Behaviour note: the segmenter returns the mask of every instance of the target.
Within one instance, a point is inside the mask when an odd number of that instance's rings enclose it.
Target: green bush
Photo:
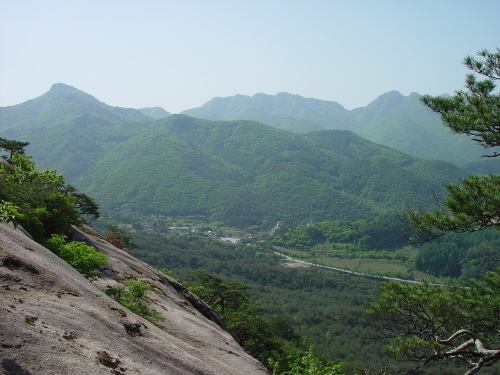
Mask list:
[[[83,242],[74,241],[70,242],[66,242],[66,236],[53,234],[50,239],[46,240],[44,244],[47,248],[64,260],[87,278],[91,278],[99,275],[94,272],[97,268],[109,263],[109,258],[105,255],[99,252],[93,247],[88,245]]]
[[[0,207],[0,222],[9,221],[22,226],[31,234],[34,240],[41,243],[53,233],[60,234],[72,225],[79,225],[85,222],[83,215],[95,220],[99,216],[98,207],[92,199],[84,194],[78,193],[75,188],[65,183],[64,178],[54,170],[47,169],[42,171],[37,170],[35,163],[31,161],[31,157],[20,153],[15,153],[8,162],[0,163]],[[14,207],[17,215],[12,217]]]
[[[311,346],[306,353],[298,352],[281,359],[280,361],[275,361],[270,358],[270,365],[273,371],[272,375],[342,375],[342,365],[331,362],[324,364],[314,353]],[[282,369],[284,365],[286,369]]]
[[[148,292],[151,288],[151,286],[141,280],[127,280],[123,287],[115,288],[108,288],[105,293],[113,298],[122,305],[134,313],[142,317],[156,325],[160,321],[165,321],[160,312],[159,312],[153,308],[148,307],[150,300],[148,296]]]
[[[17,210],[19,208],[10,202],[0,200],[0,223],[4,222],[8,223],[12,223],[16,228],[19,223],[18,221],[19,219],[19,214]]]

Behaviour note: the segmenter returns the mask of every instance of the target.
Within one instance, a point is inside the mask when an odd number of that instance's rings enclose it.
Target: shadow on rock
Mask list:
[[[32,375],[32,373],[23,369],[20,365],[18,365],[15,361],[7,359],[3,359],[1,363],[1,366],[4,370],[4,374],[7,375]]]

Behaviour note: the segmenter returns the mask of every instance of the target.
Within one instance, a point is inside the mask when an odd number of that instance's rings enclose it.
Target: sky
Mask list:
[[[396,90],[407,96],[412,92],[435,95],[450,93],[462,88],[467,70],[462,64],[463,58],[482,49],[494,50],[500,46],[500,0],[330,0],[97,0],[0,0],[0,106],[15,105],[42,95],[55,83],[65,83],[85,92],[112,106],[138,108],[159,106],[173,113],[200,106],[215,97],[263,93],[271,95],[282,92],[337,102],[348,109],[365,106],[385,92]]]

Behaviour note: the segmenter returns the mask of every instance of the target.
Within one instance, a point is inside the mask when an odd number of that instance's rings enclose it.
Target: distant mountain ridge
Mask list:
[[[347,130],[323,130],[304,133],[293,133],[249,120],[215,121],[180,115],[172,115],[156,121],[138,110],[108,106],[90,95],[69,86],[58,84],[40,97],[16,106],[0,108],[0,137],[30,141],[28,153],[33,155],[38,166],[58,169],[73,185],[96,199],[103,208],[112,209],[126,203],[133,212],[174,215],[185,214],[202,214],[213,220],[220,220],[237,227],[255,225],[270,226],[278,220],[284,220],[290,225],[308,221],[313,212],[316,220],[355,220],[409,207],[426,206],[433,192],[442,197],[442,184],[462,177],[465,172],[446,162],[420,159],[369,141]],[[319,119],[329,117],[333,113],[346,113],[341,105],[283,94],[266,104],[266,109],[278,115],[294,109],[293,115]],[[234,108],[249,99],[235,98]],[[268,96],[258,95],[259,100],[267,102]]]
[[[213,99],[200,107],[182,111],[185,115],[213,120],[226,120],[251,119],[281,129],[299,133],[305,133],[318,130],[349,130],[373,142],[381,144],[415,156],[448,161],[460,165],[476,161],[486,153],[485,149],[461,135],[453,134],[441,124],[440,117],[419,102],[420,95],[416,93],[404,96],[396,90],[382,95],[365,107],[348,110],[336,102],[303,97],[286,93],[279,93],[275,95],[257,94],[251,97],[242,95]]]
[[[338,103],[308,98],[283,92],[273,96],[261,93],[256,94],[251,97],[243,95],[221,98],[215,98],[200,107],[183,111],[182,113],[193,117],[214,120],[230,120],[245,119],[257,121],[281,129],[301,133],[312,131],[334,129],[333,124],[342,123],[342,119],[348,111]],[[324,126],[333,121],[332,127]],[[337,126],[336,129],[342,129],[342,126]]]
[[[492,173],[498,171],[494,161],[479,158],[488,151],[463,136],[451,133],[448,128],[442,126],[439,116],[419,103],[420,94],[414,93],[404,96],[397,91],[391,91],[380,96],[365,107],[348,110],[336,102],[304,97],[283,92],[273,95],[259,93],[252,96],[241,95],[214,98],[200,107],[186,110],[181,113],[194,117],[215,120],[231,120],[248,119],[281,129],[299,133],[332,129],[349,130],[373,142],[388,146],[415,156],[448,161],[460,166],[471,165],[472,173],[475,169]],[[98,113],[90,114],[81,107],[80,122],[93,122],[88,117],[93,114],[100,119],[108,118],[108,122],[127,121],[134,123],[143,123],[168,117],[170,113],[159,107],[135,109],[108,106],[91,95],[65,84],[59,83],[53,85],[49,91],[41,96],[23,103],[21,113],[17,110],[21,104],[0,109],[0,131],[8,137],[17,138],[26,126],[32,131],[32,124],[22,124],[22,117],[27,109],[34,115],[42,117],[48,108],[52,113],[56,105],[62,112],[71,110],[71,102],[79,102],[78,106],[98,106]],[[57,123],[57,119],[46,113],[44,124],[50,127]],[[17,124],[10,128],[8,124]]]

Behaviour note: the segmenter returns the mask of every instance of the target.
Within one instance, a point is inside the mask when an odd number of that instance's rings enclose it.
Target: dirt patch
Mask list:
[[[430,275],[420,271],[414,269],[413,274],[415,280],[427,280],[431,277]],[[436,277],[434,282],[439,283],[441,283],[441,281],[437,278]]]
[[[310,265],[299,262],[293,261],[284,261],[282,264],[283,266],[291,268],[307,268],[311,267]]]

